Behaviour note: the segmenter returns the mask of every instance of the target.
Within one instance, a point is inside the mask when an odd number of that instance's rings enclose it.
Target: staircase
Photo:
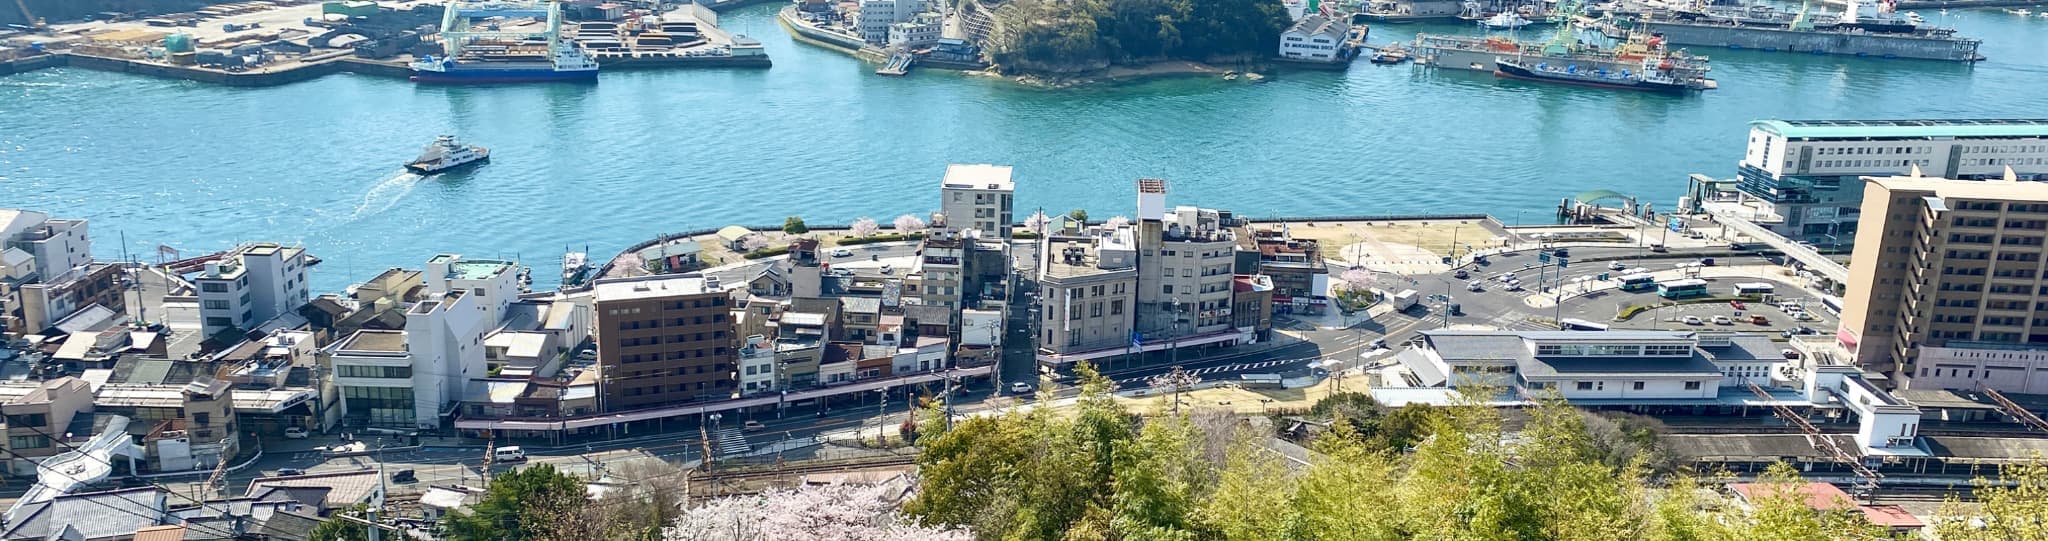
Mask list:
[[[749,452],[753,449],[746,439],[743,432],[739,429],[726,428],[715,431],[711,436],[712,446],[716,456],[728,456],[744,454]]]

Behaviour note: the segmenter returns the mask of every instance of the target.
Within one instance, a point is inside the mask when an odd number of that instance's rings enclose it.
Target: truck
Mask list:
[[[1391,297],[1395,311],[1404,311],[1416,305],[1419,299],[1419,293],[1411,289],[1401,291]]]

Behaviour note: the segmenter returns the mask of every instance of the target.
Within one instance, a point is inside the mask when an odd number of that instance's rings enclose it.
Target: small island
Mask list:
[[[1078,1],[1018,0],[994,10],[996,22],[987,42],[988,57],[1001,73],[1052,82],[1111,77],[1224,71],[1211,66],[1226,65],[1235,68],[1255,68],[1272,56],[1281,35],[1294,22],[1281,3],[1261,0],[1089,0]]]

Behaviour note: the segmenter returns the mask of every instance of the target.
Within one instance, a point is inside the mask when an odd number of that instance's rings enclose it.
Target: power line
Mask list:
[[[133,516],[150,521],[151,525],[156,525],[162,521],[160,517],[154,517],[142,514],[129,509],[113,505],[96,499],[87,498],[82,500]],[[236,538],[234,534],[210,525],[203,527],[199,524],[187,522],[183,525],[193,529],[207,529],[212,533],[220,536],[224,539]],[[23,456],[9,448],[0,447],[0,451],[4,451],[18,459],[34,462],[31,458]],[[168,494],[176,494],[175,492],[153,483],[149,485]],[[89,454],[81,453],[81,455],[90,456]],[[200,507],[204,509],[204,503]]]

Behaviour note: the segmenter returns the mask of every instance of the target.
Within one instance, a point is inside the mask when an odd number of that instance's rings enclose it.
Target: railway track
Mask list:
[[[769,468],[718,470],[693,476],[693,481],[701,482],[724,481],[734,481],[768,477],[822,473],[832,473],[895,466],[911,465],[915,463],[915,456],[904,456],[820,464],[800,464]]]

